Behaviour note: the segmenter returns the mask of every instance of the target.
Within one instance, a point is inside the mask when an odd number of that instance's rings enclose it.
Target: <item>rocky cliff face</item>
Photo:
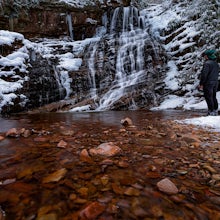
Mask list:
[[[115,10],[119,6],[127,6],[131,2],[118,0],[113,1],[92,1],[88,0],[82,1],[83,7],[77,7],[52,0],[36,1],[14,0],[6,1],[2,0],[0,4],[0,29],[11,30],[22,33],[27,39],[32,38],[30,44],[20,36],[14,38],[14,40],[8,43],[1,42],[1,30],[0,34],[0,75],[1,85],[5,85],[5,92],[0,88],[0,112],[5,113],[21,111],[37,107],[66,98],[71,98],[71,107],[90,106],[90,110],[100,106],[104,108],[120,110],[151,107],[161,102],[166,95],[173,94],[181,96],[191,96],[195,89],[198,75],[202,64],[200,54],[208,47],[219,47],[219,24],[217,15],[218,1],[204,1],[208,4],[201,4],[202,1],[179,1],[166,1],[167,4],[161,4],[160,10],[155,11],[156,7],[151,7],[144,12],[146,24],[151,24],[143,27],[142,19],[139,12],[130,8]],[[158,18],[167,19],[170,13],[179,19],[171,19],[165,27],[154,28],[158,25],[152,25]],[[104,26],[107,32],[96,38],[87,39],[93,35]],[[174,84],[169,83],[164,86],[164,77],[172,69],[171,79]],[[138,1],[133,0],[132,5],[145,7],[148,3],[143,0]],[[16,4],[19,2],[33,2],[25,7]],[[69,67],[67,62],[76,63],[76,67]],[[19,60],[15,60],[17,56],[21,56]],[[11,62],[18,63],[17,67]],[[85,1],[92,4],[85,5]],[[45,42],[47,37],[51,41]],[[131,28],[138,27],[138,30]],[[52,42],[52,38],[57,40]]]
[[[72,37],[75,40],[81,40],[94,35],[97,25],[100,25],[102,21],[102,16],[104,12],[108,7],[127,6],[131,1],[121,1],[123,2],[111,1],[105,2],[101,4],[99,1],[94,1],[95,4],[89,5],[89,3],[86,7],[80,8],[75,7],[62,2],[58,2],[54,0],[50,1],[35,1],[35,3],[21,3],[24,1],[5,1],[3,0],[0,6],[0,29],[13,31],[21,33],[27,38],[44,37],[51,37],[55,38],[59,37],[68,36]],[[74,29],[71,30],[70,26]],[[71,31],[74,33],[69,33]]]
[[[65,79],[60,75],[65,74],[70,75],[72,83],[69,89],[75,94],[74,101],[81,101],[89,89],[88,75],[86,69],[67,73],[58,68],[60,59],[56,57],[45,57],[38,51],[34,51],[33,45],[29,44],[24,40],[31,38],[36,40],[43,37],[52,38],[64,38],[71,43],[71,40],[82,40],[89,37],[92,37],[95,33],[97,26],[101,25],[104,12],[110,10],[115,7],[128,5],[131,1],[104,1],[104,3],[96,2],[81,8],[76,7],[55,1],[29,1],[29,5],[24,1],[2,1],[0,4],[0,29],[22,33],[24,38],[19,35],[12,34],[14,39],[8,43],[0,42],[0,80],[2,80],[2,85],[6,88],[11,88],[0,92],[0,112],[3,114],[22,111],[45,105],[46,104],[64,99],[68,95],[69,95],[65,87]],[[54,50],[54,56],[61,54],[72,53],[74,49],[72,45],[66,47],[61,44],[55,46],[50,50]],[[21,55],[21,62],[20,66],[16,66],[16,58]],[[82,58],[82,54],[77,56]],[[3,32],[3,39],[5,37]]]

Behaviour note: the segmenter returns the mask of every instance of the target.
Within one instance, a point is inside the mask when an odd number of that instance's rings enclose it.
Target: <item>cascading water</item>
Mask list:
[[[71,14],[67,14],[66,19],[68,26],[69,33],[71,40],[74,40],[73,26],[72,23],[72,18]]]
[[[95,64],[94,66],[95,60],[94,61],[95,57],[95,54],[97,50],[97,43],[96,43],[92,46],[91,51],[92,49],[91,54],[91,55],[88,61],[88,65],[90,73],[89,76],[89,82],[91,87],[90,92],[91,98],[96,98],[97,92],[95,77]]]
[[[94,97],[94,101],[96,110],[123,109],[128,109],[137,108],[138,104],[135,102],[141,102],[140,99],[143,99],[146,104],[148,98],[152,102],[156,101],[153,92],[153,87],[151,84],[150,79],[155,78],[155,69],[159,69],[160,61],[158,53],[160,53],[160,48],[159,43],[155,43],[152,38],[146,30],[144,17],[140,15],[138,9],[134,7],[119,7],[114,10],[109,23],[104,15],[104,24],[106,28],[106,33],[99,42],[91,44],[89,49],[90,56],[88,60],[89,73],[90,97]],[[102,58],[100,58],[101,49],[104,54]],[[99,68],[97,65],[99,62]]]
[[[121,98],[124,94],[125,89],[135,84],[142,79],[142,75],[145,75],[144,68],[144,50],[146,35],[146,33],[143,28],[144,27],[139,24],[143,24],[142,17],[140,17],[136,8],[130,7],[126,7],[123,11],[123,18],[122,29],[118,39],[118,49],[116,63],[116,70],[115,79],[112,86],[108,92],[101,97],[97,110],[102,110],[106,109],[111,108],[112,104]],[[121,19],[120,8],[117,8],[114,12],[110,28],[110,34],[114,34],[115,30],[117,30],[117,26],[119,23],[119,19]]]

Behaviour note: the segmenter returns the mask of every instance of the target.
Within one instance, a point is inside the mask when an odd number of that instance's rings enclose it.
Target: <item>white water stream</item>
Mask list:
[[[92,50],[91,55],[88,61],[88,66],[90,71],[89,78],[89,82],[91,87],[90,92],[90,96],[95,99],[97,95],[96,83],[95,76],[96,71],[95,70],[95,54],[97,50],[97,43],[94,43]]]
[[[142,81],[146,73],[145,68],[144,52],[145,45],[145,41],[150,38],[144,27],[144,18],[140,16],[137,8],[131,7],[126,7],[124,8],[116,8],[112,17],[110,24],[110,35],[112,38],[113,44],[117,45],[116,64],[116,71],[114,80],[110,89],[106,93],[101,96],[96,110],[102,110],[111,109],[111,106],[117,101],[125,95],[125,89]],[[90,77],[92,84],[91,96],[96,95],[96,90],[95,75],[96,71],[94,67],[96,48],[98,48],[94,45],[89,61]]]
[[[74,40],[73,26],[72,23],[72,18],[71,14],[67,14],[66,19],[68,26],[68,28],[71,40]]]

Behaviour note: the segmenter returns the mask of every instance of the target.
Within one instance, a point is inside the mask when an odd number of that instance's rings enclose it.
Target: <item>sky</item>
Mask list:
[[[100,36],[97,36],[80,41],[68,41],[56,39],[44,39],[38,43],[29,41],[20,33],[10,32],[6,30],[0,30],[0,45],[11,45],[16,40],[21,40],[24,46],[4,57],[0,55],[0,110],[7,103],[11,103],[16,96],[15,91],[22,87],[23,83],[28,80],[29,80],[27,76],[21,77],[20,75],[16,75],[16,70],[27,74],[29,65],[28,60],[30,59],[28,49],[32,49],[36,53],[32,55],[31,60],[38,52],[46,58],[53,57],[59,59],[59,65],[55,68],[58,68],[60,73],[60,80],[67,92],[67,98],[71,91],[70,85],[71,81],[67,72],[72,70],[77,71],[80,67],[82,63],[82,59],[77,57],[91,41],[99,41]],[[207,106],[203,98],[203,94],[196,90],[196,83],[193,85],[187,85],[189,86],[188,90],[190,91],[186,96],[180,97],[173,95],[168,95],[161,105],[150,109],[154,111],[180,108],[187,110],[206,110]],[[159,38],[159,30],[167,26],[171,19],[181,19],[176,11],[167,10],[163,15],[157,16],[165,6],[163,8],[159,5],[155,5],[149,10],[142,10],[142,14],[147,13],[150,22],[152,26],[152,30]],[[204,117],[199,117],[182,120],[181,123],[194,124],[206,128],[210,128],[220,132],[220,116],[206,116]],[[178,74],[176,63],[172,60],[168,62],[169,70],[164,81],[168,89],[175,90],[180,86],[176,77]],[[57,45],[63,45],[64,49],[66,47],[73,46],[74,50],[73,53],[58,54],[55,49]],[[198,33],[190,25],[185,29],[184,33],[186,37],[193,36]],[[72,4],[77,4],[82,8],[82,1],[78,0],[59,0]],[[87,111],[88,105],[72,110],[72,112],[77,111]],[[178,43],[178,41],[174,41],[167,45],[166,46],[166,50]],[[12,82],[5,81],[3,77],[10,77]],[[182,47],[180,50],[191,45],[182,43]],[[26,99],[25,95],[19,94],[25,103]],[[218,92],[217,97],[220,105],[220,92]],[[85,4],[88,1],[84,1]]]

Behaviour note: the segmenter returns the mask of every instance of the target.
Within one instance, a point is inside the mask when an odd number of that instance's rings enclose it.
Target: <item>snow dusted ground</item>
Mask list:
[[[206,116],[202,117],[199,117],[190,119],[186,119],[181,121],[176,121],[180,123],[191,124],[201,127],[205,128],[206,129],[211,130],[216,132],[220,132],[220,116]]]
[[[24,73],[28,73],[29,61],[30,57],[28,49],[32,49],[37,53],[41,53],[45,58],[54,57],[59,58],[60,61],[58,67],[61,70],[60,73],[63,80],[63,84],[67,90],[67,94],[69,94],[71,80],[68,75],[68,71],[77,70],[81,67],[82,60],[76,56],[83,52],[86,45],[93,41],[99,41],[99,36],[81,41],[76,41],[70,42],[56,39],[52,40],[46,39],[38,43],[35,43],[25,39],[24,36],[18,33],[0,30],[0,45],[11,45],[16,40],[21,40],[24,46],[5,57],[0,55],[0,76],[13,77],[13,82],[7,82],[0,78],[0,108],[7,103],[11,103],[16,96],[15,91],[20,88],[26,80],[29,80],[27,76],[22,78],[21,76],[16,75],[16,69]],[[172,48],[179,47],[178,52],[194,45],[193,37],[200,33],[200,30],[196,29],[196,25],[192,21],[185,24],[182,33],[182,40],[174,39],[166,45],[164,45],[166,51],[170,52],[171,59],[168,64],[169,68],[165,82],[167,89],[174,91],[179,89],[184,89],[187,91],[185,96],[180,97],[175,95],[168,95],[162,104],[152,109],[153,110],[158,110],[180,108],[188,110],[200,109],[207,109],[207,107],[203,97],[197,90],[198,80],[193,83],[186,84],[181,88],[181,85],[179,76],[184,73],[178,71],[177,66],[179,62],[197,57],[199,57],[205,48],[200,48],[196,51],[187,54],[177,60],[173,51]],[[151,31],[158,39],[163,40],[163,38],[160,34],[160,31],[168,26],[175,21],[177,22],[183,19],[182,15],[178,6],[174,10],[169,7],[171,1],[163,1],[163,4],[152,5],[150,8],[142,10],[141,13],[145,14],[151,27]],[[181,122],[207,127],[211,127],[220,131],[220,116],[209,116],[205,117],[187,119]],[[74,49],[73,53],[60,54],[56,54],[54,47],[55,44],[64,46],[72,45]],[[66,3],[82,7],[88,4],[92,4],[93,1],[69,0],[58,0]],[[3,70],[7,66],[11,67],[9,71]],[[217,96],[220,103],[220,91]],[[86,110],[86,108],[82,108],[81,111]],[[100,4],[104,2],[100,0]],[[22,100],[26,100],[24,96]]]

